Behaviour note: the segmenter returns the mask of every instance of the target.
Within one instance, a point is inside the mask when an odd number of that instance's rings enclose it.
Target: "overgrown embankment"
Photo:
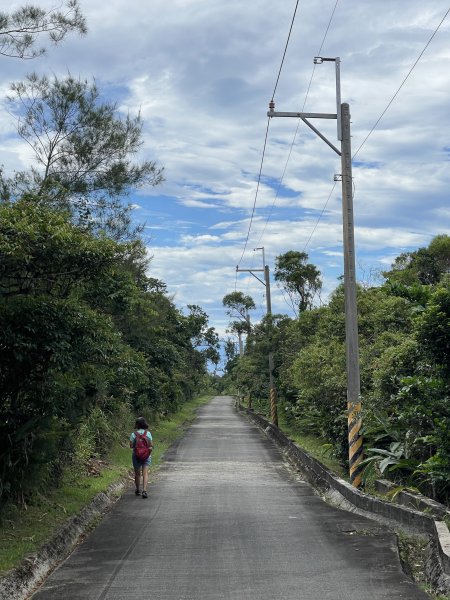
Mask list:
[[[67,520],[89,504],[96,495],[107,490],[115,482],[132,480],[131,458],[128,440],[134,424],[134,415],[123,413],[121,422],[116,421],[117,435],[112,439],[110,451],[101,458],[89,461],[84,472],[75,473],[72,466],[62,474],[60,487],[46,492],[41,491],[29,498],[28,502],[20,505],[10,503],[4,507],[0,524],[0,575],[17,566],[26,556],[39,550]],[[154,473],[160,463],[162,455],[173,442],[182,435],[186,427],[196,417],[196,409],[210,399],[212,395],[204,395],[184,404],[177,412],[165,418],[161,418],[150,425],[155,444],[150,472],[150,485]]]
[[[426,495],[446,504],[450,499],[450,235],[437,235],[428,246],[399,256],[377,285],[358,286],[358,315],[363,432],[367,473],[372,469],[397,485],[417,488]],[[306,436],[319,437],[345,468],[348,455],[344,289],[340,284],[321,307],[304,306],[295,319],[280,314],[267,317],[249,330],[244,355],[229,356],[223,388],[250,400],[255,408],[266,412],[269,395],[268,352],[273,352],[275,382],[285,421]],[[300,265],[293,265],[286,290],[294,301],[309,284]]]

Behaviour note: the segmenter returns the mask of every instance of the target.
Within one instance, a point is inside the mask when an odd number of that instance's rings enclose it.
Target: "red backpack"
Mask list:
[[[134,448],[135,455],[136,459],[140,462],[146,461],[149,457],[151,453],[150,442],[149,438],[147,436],[147,431],[146,429],[142,435],[137,431],[135,431],[135,436],[136,436]]]

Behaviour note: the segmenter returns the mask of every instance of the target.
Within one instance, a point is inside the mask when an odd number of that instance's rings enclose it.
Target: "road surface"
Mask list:
[[[135,496],[132,488],[119,501],[87,539],[47,580],[34,596],[33,600],[130,600],[136,598],[156,600],[424,600],[429,597],[408,580],[401,570],[393,535],[377,523],[327,505],[311,488],[286,466],[280,453],[266,437],[242,415],[237,414],[230,397],[217,397],[199,410],[197,420],[182,439],[166,455],[166,461],[150,486],[148,500]]]

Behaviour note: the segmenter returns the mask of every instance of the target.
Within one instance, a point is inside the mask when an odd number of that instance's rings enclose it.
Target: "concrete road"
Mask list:
[[[375,600],[389,599],[424,600],[429,598],[402,574],[393,535],[373,522],[327,505],[311,488],[286,467],[279,452],[257,428],[235,412],[230,397],[217,397],[199,411],[198,418],[182,440],[168,452],[166,462],[151,485],[147,501],[135,495],[131,488],[83,544],[50,576],[42,588],[33,596],[33,600],[131,600],[137,598],[164,600]]]

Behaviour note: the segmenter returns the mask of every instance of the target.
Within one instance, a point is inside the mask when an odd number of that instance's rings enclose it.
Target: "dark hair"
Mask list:
[[[145,419],[144,417],[138,417],[135,424],[135,429],[144,429],[144,430],[148,429],[148,424]]]

